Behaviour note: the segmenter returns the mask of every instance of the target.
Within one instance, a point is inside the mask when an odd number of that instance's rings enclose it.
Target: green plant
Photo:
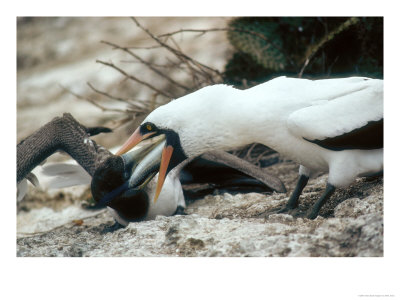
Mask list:
[[[225,82],[241,87],[245,87],[243,82],[250,86],[280,75],[285,75],[301,77],[318,77],[349,76],[353,75],[383,78],[383,18],[377,17],[254,17],[234,18],[228,25],[228,39],[236,51],[225,66]]]

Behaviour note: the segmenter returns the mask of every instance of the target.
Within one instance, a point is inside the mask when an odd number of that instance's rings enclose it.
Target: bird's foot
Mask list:
[[[114,224],[110,226],[106,226],[101,232],[102,234],[111,233],[112,233],[120,229],[125,228],[125,227],[117,222],[114,223]]]
[[[296,204],[295,206],[286,204],[286,205],[278,210],[277,213],[281,214],[282,213],[290,214],[292,211],[296,210],[297,206]]]
[[[336,188],[331,184],[328,181],[327,186],[324,192],[317,202],[310,208],[307,214],[307,218],[311,219],[311,220],[315,219],[318,215],[321,208],[332,195],[334,192]]]
[[[287,205],[283,206],[279,206],[270,210],[269,210],[261,215],[267,218],[271,215],[278,214],[288,214],[293,216],[297,216],[298,212],[298,208],[297,207],[293,207]]]
[[[267,211],[265,211],[262,213],[260,213],[260,216],[263,217],[267,218],[271,215],[276,214],[280,213],[279,212],[282,208],[283,207],[278,207]]]
[[[310,209],[312,210],[308,210],[310,211],[308,212],[306,217],[311,220],[313,220],[318,216],[319,212],[319,211],[314,210],[316,209]]]
[[[177,205],[177,208],[174,214],[175,215],[187,215],[187,213],[185,213],[184,208],[184,207],[179,205],[178,207]]]

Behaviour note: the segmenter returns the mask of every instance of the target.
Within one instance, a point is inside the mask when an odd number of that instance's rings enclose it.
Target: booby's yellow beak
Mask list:
[[[159,174],[154,201],[156,202],[162,189],[167,173],[168,169],[169,163],[171,159],[174,148],[170,145],[165,145],[162,152]],[[119,151],[115,155],[121,155],[127,152],[138,144],[145,139],[150,137],[156,133],[153,132],[143,135],[140,132],[140,128],[135,130],[135,131],[123,145]]]
[[[129,138],[118,151],[115,155],[121,155],[127,152],[138,144],[143,140],[155,134],[155,132],[151,132],[147,134],[143,135],[140,132],[140,128],[139,126]]]

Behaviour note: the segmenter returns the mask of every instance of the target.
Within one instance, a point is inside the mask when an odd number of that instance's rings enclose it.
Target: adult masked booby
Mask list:
[[[322,206],[338,187],[343,188],[348,186],[358,177],[377,173],[383,170],[383,81],[364,77],[354,77],[338,79],[311,80],[283,77],[282,76],[246,90],[238,90],[226,85],[217,85],[206,87],[161,106],[150,113],[117,153],[121,155],[143,140],[161,134],[166,135],[166,144],[163,150],[155,202],[160,192],[166,175],[183,160],[196,156],[211,150],[229,150],[255,142],[263,144],[300,163],[298,183],[287,204],[285,210],[296,208],[300,194],[311,176],[320,171],[329,172],[328,180],[325,192],[312,208],[308,215],[311,219],[315,218]]]

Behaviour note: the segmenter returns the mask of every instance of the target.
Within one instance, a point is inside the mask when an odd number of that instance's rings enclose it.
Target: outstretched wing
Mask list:
[[[183,184],[204,183],[211,184],[216,188],[223,188],[242,192],[249,191],[269,191],[286,192],[284,184],[275,176],[270,174],[264,170],[244,160],[223,151],[208,152],[193,160],[184,167],[180,175],[180,179]]]

